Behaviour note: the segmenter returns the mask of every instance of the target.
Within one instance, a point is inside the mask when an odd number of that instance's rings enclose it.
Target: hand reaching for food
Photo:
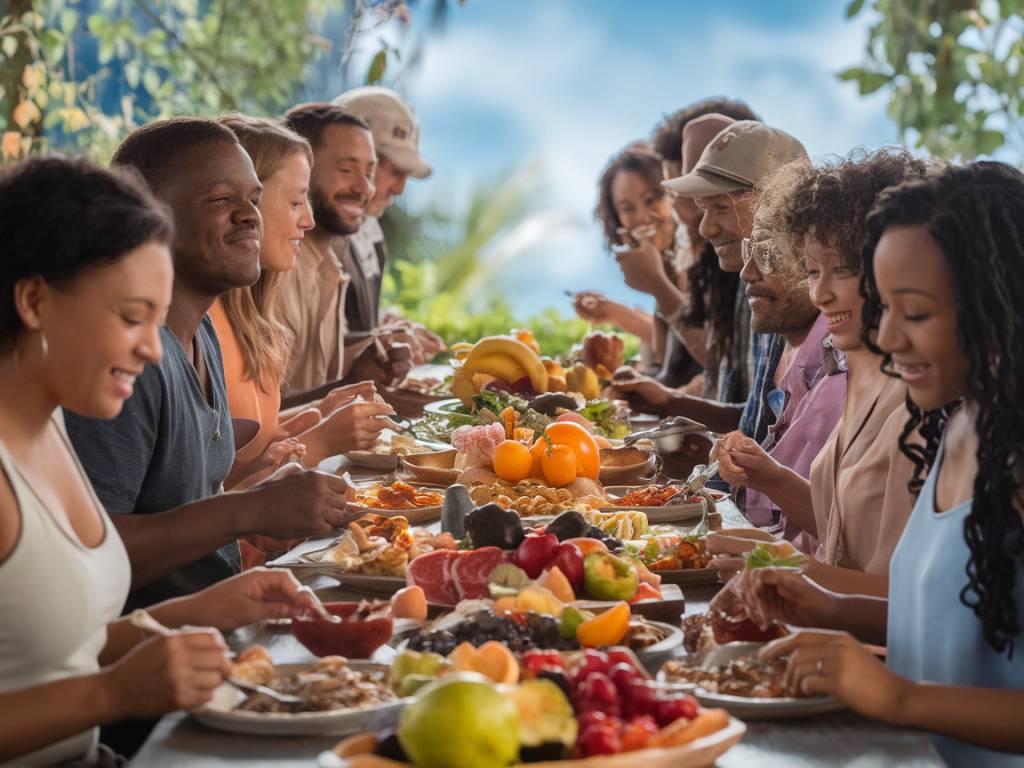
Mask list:
[[[747,615],[762,630],[774,621],[804,627],[828,626],[833,624],[839,601],[839,595],[820,586],[805,574],[795,569],[766,567],[745,570],[729,583]]]
[[[364,381],[354,384],[337,387],[314,405],[323,417],[329,416],[338,408],[354,402],[358,398],[370,402],[383,402],[373,381]]]
[[[739,431],[733,431],[717,442],[713,450],[713,457],[719,461],[719,475],[731,485],[749,487],[762,491],[769,487],[782,473],[782,466],[763,450],[759,444]]]
[[[290,571],[283,569],[255,568],[213,585],[186,599],[189,603],[190,620],[228,632],[243,626],[267,619],[285,618],[297,614],[323,612],[322,604],[309,588],[302,586]]]
[[[649,412],[657,414],[676,396],[676,392],[653,379],[628,369],[629,373],[624,372],[622,367],[616,371],[608,391],[608,399],[625,399],[634,410]]]
[[[865,717],[892,722],[903,714],[903,703],[914,683],[893,673],[849,633],[824,630],[800,632],[773,642],[763,648],[760,653],[762,659],[772,659],[789,655],[784,683],[793,690],[797,690],[806,695],[830,695],[840,700]]]

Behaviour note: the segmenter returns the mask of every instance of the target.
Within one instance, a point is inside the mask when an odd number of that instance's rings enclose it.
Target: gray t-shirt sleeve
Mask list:
[[[74,448],[92,483],[101,502],[109,513],[128,514],[135,512],[139,498],[156,445],[164,393],[160,372],[155,366],[147,365],[143,373],[135,382],[133,395],[125,402],[120,415],[110,420],[86,418],[65,410],[67,430]]]

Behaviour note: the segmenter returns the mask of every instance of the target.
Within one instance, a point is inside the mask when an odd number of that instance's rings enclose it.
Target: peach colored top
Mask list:
[[[232,417],[252,419],[259,422],[260,427],[255,437],[237,452],[237,460],[248,461],[257,457],[266,449],[278,427],[281,398],[280,382],[276,381],[264,384],[262,388],[255,382],[245,377],[242,353],[235,334],[221,302],[218,298],[209,311],[220,342],[229,407]]]
[[[862,407],[855,417],[857,425],[847,446],[840,445],[840,421],[812,465],[810,476],[811,492],[820,545],[816,557],[824,563],[876,574],[887,574],[891,557],[911,513],[914,500],[906,486],[913,472],[913,464],[899,449],[898,439],[909,416],[905,406],[905,387],[902,382],[879,373],[882,379],[875,399]]]

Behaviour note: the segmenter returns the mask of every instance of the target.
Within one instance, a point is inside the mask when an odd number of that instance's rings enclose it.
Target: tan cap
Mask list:
[[[692,198],[709,197],[732,192],[749,191],[768,175],[791,161],[809,156],[802,144],[788,133],[756,121],[737,121],[719,132],[704,149],[692,171],[680,177],[664,181],[663,185],[679,195]]]
[[[415,178],[426,178],[432,173],[431,167],[419,154],[420,127],[411,109],[393,90],[378,86],[366,86],[347,91],[335,98],[332,103],[355,113],[367,122],[371,130],[378,153]]]

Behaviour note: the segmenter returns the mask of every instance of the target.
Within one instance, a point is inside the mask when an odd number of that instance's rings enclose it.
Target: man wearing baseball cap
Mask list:
[[[426,179],[433,170],[419,153],[420,126],[411,109],[394,90],[378,86],[367,86],[349,90],[335,98],[332,103],[362,118],[370,127],[377,155],[377,165],[374,182],[376,190],[367,207],[366,215],[360,229],[349,238],[349,247],[343,257],[343,266],[351,278],[345,307],[350,343],[382,325],[379,310],[381,283],[387,258],[387,249],[379,218],[391,203],[403,193],[408,178]],[[421,326],[399,320],[414,337],[421,347],[413,349],[415,362],[424,362],[443,349],[440,339]]]
[[[756,187],[783,166],[795,160],[809,158],[800,142],[783,131],[750,120],[733,122],[721,115],[710,115],[687,123],[683,132],[683,152],[694,154],[694,145],[706,143],[691,170],[682,176],[662,182],[672,193],[694,199],[702,214],[699,229],[701,236],[712,244],[722,270],[739,273],[743,267],[742,241],[751,237],[757,199]],[[751,314],[747,295],[741,291],[737,295],[734,321],[736,330],[749,339],[749,352],[733,366],[722,364],[718,377],[720,401],[713,401],[677,393],[667,389],[655,391],[648,383],[614,382],[616,391],[629,399],[646,401],[637,405],[668,415],[682,415],[702,422],[717,432],[738,428],[759,442],[764,439],[772,419],[762,406],[765,392],[775,386],[786,339],[773,333],[749,333]],[[750,375],[751,387],[746,401],[730,402],[727,398],[733,377]],[[808,329],[815,318],[809,317]]]

